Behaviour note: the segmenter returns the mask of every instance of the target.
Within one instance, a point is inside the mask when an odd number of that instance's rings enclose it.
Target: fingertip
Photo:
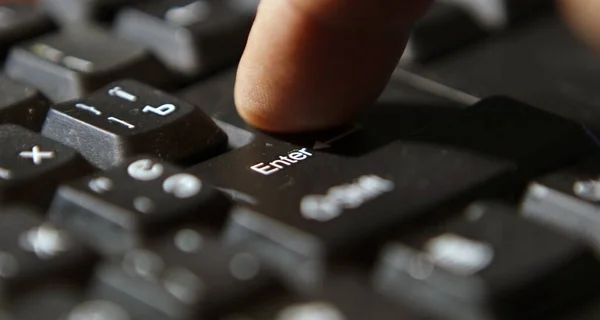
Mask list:
[[[258,16],[249,38],[246,50],[239,65],[235,91],[235,100],[240,116],[252,125],[267,131],[292,133],[325,129],[343,124],[353,120],[365,106],[372,104],[384,88],[402,53],[409,33],[407,27],[414,18],[407,18],[408,11],[398,11],[396,15],[385,14],[385,19],[400,18],[402,23],[381,21],[361,28],[361,21],[373,21],[385,11],[380,9],[366,14],[354,11],[366,7],[362,5],[345,10],[333,10],[336,4],[356,2],[345,0],[318,0],[311,3],[323,3],[322,7],[305,8],[291,4],[302,1],[290,0],[263,0],[259,9]],[[379,0],[369,6],[404,2],[395,9],[405,8],[406,1]],[[359,16],[365,20],[351,20]],[[322,21],[335,21],[330,24]]]
[[[594,49],[600,51],[600,0],[558,0],[558,6],[563,19],[573,33],[574,33]]]

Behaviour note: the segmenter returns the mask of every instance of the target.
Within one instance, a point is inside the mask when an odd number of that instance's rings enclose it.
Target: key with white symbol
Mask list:
[[[13,125],[0,125],[0,143],[3,147],[0,157],[0,205],[4,205],[17,202],[26,203],[44,210],[51,200],[56,187],[61,182],[88,174],[92,168],[87,162],[72,149],[21,127]]]
[[[66,102],[52,107],[42,129],[42,134],[65,144],[77,150],[92,163],[100,169],[107,169],[121,164],[125,159],[143,154],[162,157],[161,159],[184,165],[195,163],[225,150],[227,146],[227,136],[214,122],[197,107],[147,85],[131,80],[123,80],[108,85],[85,98],[75,102]],[[73,135],[79,138],[72,139]]]
[[[518,319],[544,308],[544,301],[536,301],[534,297],[545,296],[549,290],[566,300],[597,287],[600,276],[599,265],[592,250],[583,243],[535,223],[519,218],[516,209],[504,204],[479,202],[473,204],[458,216],[445,222],[437,221],[429,227],[409,233],[402,232],[392,239],[382,251],[378,266],[375,271],[374,284],[379,292],[399,302],[413,303],[431,313],[432,318],[454,319]],[[578,288],[577,292],[561,290],[565,285]],[[411,283],[411,290],[404,290],[400,284]],[[562,279],[553,284],[547,280],[552,278]],[[448,306],[459,304],[459,310]],[[528,301],[525,306],[520,301]]]
[[[86,242],[107,254],[115,254],[124,252],[138,245],[148,238],[184,223],[197,223],[211,228],[216,231],[220,230],[227,216],[230,205],[230,199],[221,192],[201,182],[199,177],[184,172],[176,166],[152,157],[137,157],[129,160],[126,164],[107,170],[103,174],[85,178],[60,187],[49,211],[50,219],[59,225],[63,226]]]
[[[539,177],[530,183],[526,191],[521,204],[521,212],[524,217],[560,230],[590,243],[600,253],[600,223],[598,219],[600,212],[600,168],[599,163],[600,157],[594,155],[564,169]]]
[[[84,246],[78,242],[65,230],[43,220],[38,212],[17,208],[3,209],[0,221],[0,233],[2,237],[0,241],[0,293],[2,297],[11,299],[24,294],[37,292],[46,286],[48,280],[69,285],[82,285],[91,272],[97,257],[91,249]]]
[[[212,233],[201,228],[183,227],[166,233],[155,239],[148,245],[127,252],[120,261],[113,261],[101,264],[91,286],[92,295],[109,298],[120,305],[131,315],[132,319],[146,319],[145,315],[152,314],[164,315],[163,319],[226,319],[219,316],[226,312],[239,308],[239,301],[246,301],[261,293],[272,285],[277,285],[276,279],[272,277],[269,271],[256,256],[247,252],[241,248],[222,245]],[[155,301],[168,301],[168,303],[155,303]]]

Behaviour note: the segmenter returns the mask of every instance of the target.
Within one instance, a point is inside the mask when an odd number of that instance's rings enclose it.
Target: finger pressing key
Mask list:
[[[430,0],[310,0],[262,0],[245,52],[239,67],[235,94],[238,110],[243,118],[250,123],[266,131],[297,132],[322,129],[344,123],[355,117],[363,107],[373,102],[383,89],[404,50],[411,26],[425,10]]]

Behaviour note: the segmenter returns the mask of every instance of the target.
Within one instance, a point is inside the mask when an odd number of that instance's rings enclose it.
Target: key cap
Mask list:
[[[554,2],[547,0],[488,0],[484,1],[470,0],[437,0],[443,3],[448,3],[461,6],[466,10],[470,12],[473,17],[477,19],[482,26],[491,30],[500,30],[505,29],[521,19],[534,13],[551,7]]]
[[[506,191],[513,191],[533,177],[550,168],[570,162],[598,149],[580,125],[505,98],[489,98],[457,114],[368,154],[357,157],[348,157],[269,140],[257,139],[246,147],[229,152],[189,169],[209,183],[235,195],[243,207],[232,212],[224,238],[231,243],[248,243],[291,283],[300,290],[312,291],[320,283],[328,261],[337,261],[372,252],[368,244],[392,226],[409,224],[417,219],[425,219],[434,209],[452,204],[460,204],[478,197],[498,195]]]
[[[141,1],[139,0],[88,0],[84,1],[74,0],[44,0],[40,3],[48,13],[57,21],[63,25],[74,25],[82,23],[92,23],[95,21],[101,21],[110,20],[119,8]]]
[[[523,198],[521,206],[522,214],[526,217],[587,241],[600,250],[600,207],[598,206],[600,199],[599,187],[600,169],[598,165],[598,156],[585,160],[572,167],[553,173],[537,179],[530,184]]]
[[[7,5],[0,5],[0,60],[3,59],[8,49],[18,42],[29,39],[50,31],[54,28],[52,21],[40,10],[33,6],[27,5],[5,4]]]
[[[34,131],[39,131],[44,120],[49,107],[49,103],[38,91],[34,89],[15,82],[0,73],[0,124],[10,123],[19,125]]]
[[[10,313],[15,318],[3,318],[0,314],[0,319],[7,320],[37,320],[41,319],[52,320],[65,320],[64,315],[70,311],[75,306],[76,306],[83,297],[81,289],[74,285],[64,282],[49,283],[21,297],[10,303]]]
[[[228,0],[163,0],[163,1],[147,3],[139,7],[126,9],[121,12],[115,21],[115,32],[122,38],[146,47],[175,72],[190,77],[194,77],[229,64],[233,64],[241,57],[254,17],[254,12],[243,6],[237,5],[236,1]]]
[[[378,291],[404,302],[409,303],[444,319],[540,319],[552,314],[554,308],[560,309],[570,302],[588,298],[595,292],[600,278],[598,274],[598,262],[590,248],[580,242],[518,217],[514,209],[501,204],[491,203],[475,203],[460,216],[443,223],[434,223],[411,235],[404,233],[393,240],[384,249],[373,280]]]
[[[402,58],[402,63],[408,63],[416,61],[421,62],[425,62],[438,57],[482,38],[488,34],[485,29],[481,28],[475,20],[461,7],[451,3],[439,2],[433,4],[423,18],[418,21],[414,27],[405,52]]]
[[[307,320],[311,319],[352,320],[365,320],[376,319],[380,320],[415,319],[422,319],[409,311],[401,304],[375,292],[359,277],[344,271],[341,275],[337,273],[335,277],[327,279],[323,286],[322,292],[310,297],[300,297],[289,294],[279,294],[270,299],[252,305],[246,310],[236,312],[217,320]]]
[[[77,150],[87,159],[97,167],[105,169],[121,164],[127,158],[142,154],[150,154],[165,160],[183,164],[194,163],[223,151],[227,145],[227,136],[212,120],[191,104],[136,81],[124,80],[112,83],[81,100],[67,102],[52,107],[42,130],[43,135],[63,143]]]
[[[65,281],[69,283],[81,285],[87,278],[96,259],[95,254],[90,250],[74,240],[69,233],[41,219],[37,213],[28,210],[16,208],[2,209],[0,223],[0,291],[2,295],[1,302],[9,302],[28,292],[33,292],[48,282]]]
[[[113,81],[123,78],[139,79],[149,84],[159,85],[164,83],[165,74],[157,61],[153,59],[149,53],[137,45],[120,40],[111,36],[100,28],[88,26],[79,26],[72,28],[68,28],[58,33],[48,35],[20,44],[12,49],[5,66],[8,76],[18,81],[38,89],[55,103],[81,98]]]
[[[88,163],[73,150],[61,144],[18,126],[8,124],[0,126],[0,200],[1,204],[18,203],[26,203],[44,210],[51,200],[56,187],[60,183],[89,173],[92,168]]]
[[[198,177],[184,172],[172,165],[151,157],[138,157],[119,167],[61,186],[58,191],[49,212],[50,219],[58,225],[63,226],[87,243],[108,255],[118,254],[142,244],[153,236],[165,233],[168,229],[173,228],[187,221],[195,221],[219,230],[226,218],[229,207],[228,198],[204,183]]]
[[[221,247],[212,236],[197,229],[184,228],[159,239],[153,246],[132,250],[126,254],[120,263],[106,263],[100,266],[91,287],[91,296],[96,299],[102,299],[118,303],[135,319],[215,319],[218,315],[233,310],[249,300],[261,300],[263,291],[268,292],[274,281],[256,257],[249,253],[231,248]]]

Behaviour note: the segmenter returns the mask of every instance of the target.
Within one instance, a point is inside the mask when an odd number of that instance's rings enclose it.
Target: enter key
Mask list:
[[[240,205],[231,215],[224,236],[227,242],[247,244],[301,289],[316,289],[331,263],[343,263],[373,251],[373,247],[388,230],[411,225],[416,221],[429,218],[441,208],[447,209],[449,205],[464,205],[475,199],[516,191],[522,184],[550,168],[576,159],[598,149],[596,145],[582,126],[507,98],[489,98],[456,115],[366,154],[354,157],[321,151],[273,140],[256,139],[253,143],[210,160],[191,169],[193,173],[237,198]]]

